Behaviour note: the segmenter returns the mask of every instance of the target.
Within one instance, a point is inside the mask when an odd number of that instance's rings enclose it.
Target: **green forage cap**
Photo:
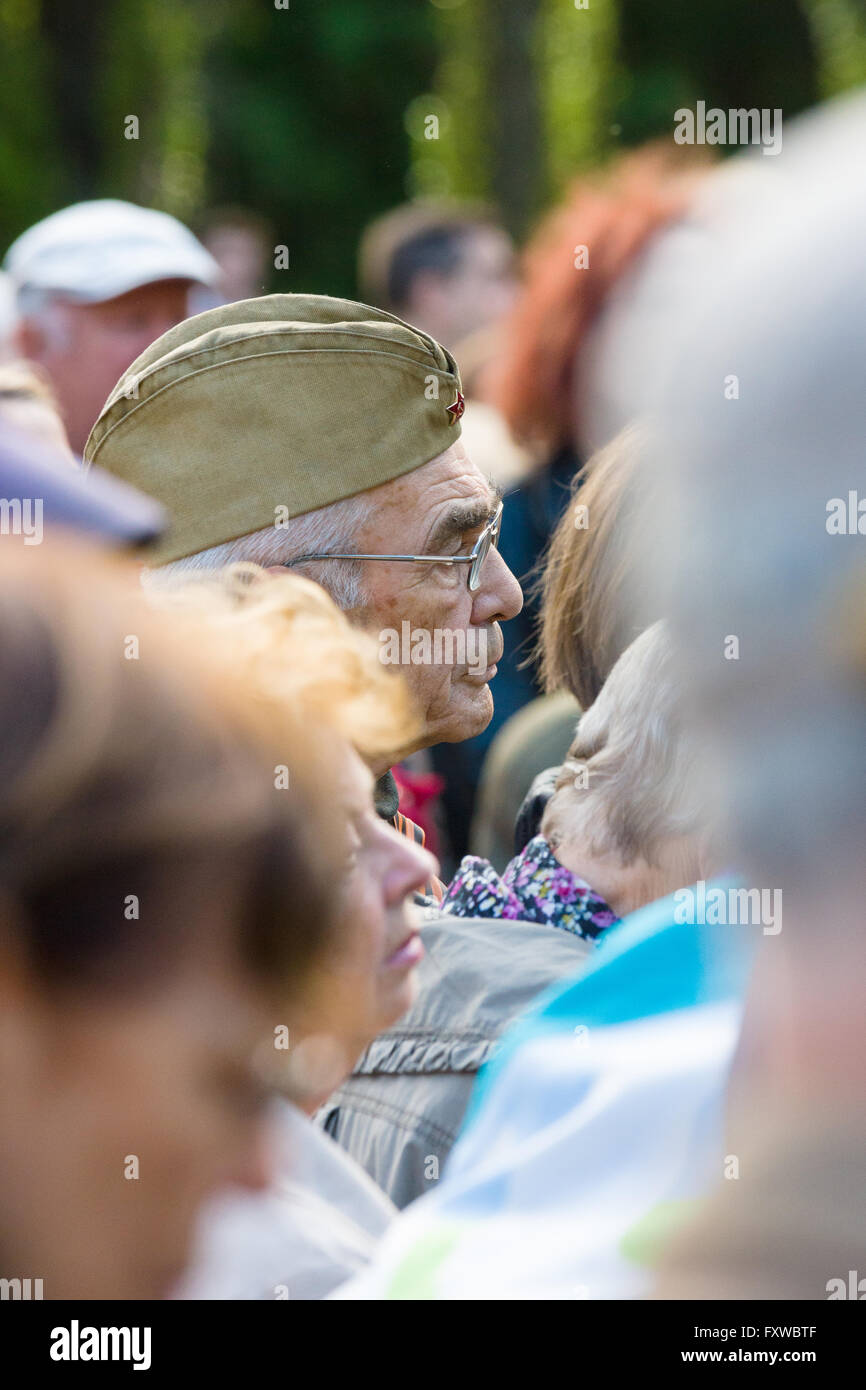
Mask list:
[[[276,519],[300,515],[402,476],[435,458],[458,439],[463,403],[459,374],[452,356],[433,339],[383,311],[350,301],[318,295],[272,295],[222,306],[186,320],[162,336],[137,358],[115,387],[90,434],[83,456],[161,501],[170,516],[170,531],[151,553],[154,563],[166,563],[274,524]]]

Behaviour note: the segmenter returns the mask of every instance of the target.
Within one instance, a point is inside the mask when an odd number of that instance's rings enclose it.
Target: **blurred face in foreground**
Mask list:
[[[171,1289],[187,1261],[195,1218],[203,1201],[227,1186],[258,1188],[268,1183],[265,1071],[275,1056],[275,1029],[288,1026],[317,962],[331,949],[336,902],[333,842],[326,833],[326,813],[335,801],[331,745],[323,731],[264,698],[241,668],[242,646],[148,609],[134,567],[57,536],[41,547],[38,566],[22,548],[0,552],[0,1065],[0,1279],[41,1280],[44,1299],[155,1298]],[[284,759],[292,767],[291,786],[278,786],[273,768]],[[123,655],[128,632],[141,639],[141,661]]]
[[[347,749],[344,783],[345,808],[347,812],[349,851],[345,889],[345,935],[348,951],[348,973],[357,976],[362,998],[367,1000],[370,1037],[391,1025],[412,1005],[415,988],[415,968],[424,954],[410,899],[439,868],[433,855],[400,834],[377,815],[373,803],[373,778],[359,757]]]
[[[0,1277],[42,1279],[45,1299],[156,1298],[163,1295],[185,1266],[194,1216],[204,1197],[229,1184],[255,1189],[268,1182],[264,1121],[266,1094],[253,1069],[253,1051],[273,1035],[274,1007],[240,965],[229,944],[238,888],[227,876],[222,884],[204,872],[173,884],[172,905],[198,917],[201,926],[178,956],[145,984],[124,989],[43,991],[4,955],[0,964],[3,1045],[0,1057],[0,1167],[4,1197],[0,1250]]]
[[[339,792],[340,834],[345,837],[345,868],[340,955],[322,975],[317,1005],[310,1010],[297,1034],[304,1035],[293,1049],[292,1072],[306,1110],[313,1111],[346,1077],[369,1042],[409,1010],[416,992],[416,968],[423,956],[419,918],[411,898],[439,868],[434,856],[394,830],[376,814],[373,803],[373,777],[358,755],[347,746]]]

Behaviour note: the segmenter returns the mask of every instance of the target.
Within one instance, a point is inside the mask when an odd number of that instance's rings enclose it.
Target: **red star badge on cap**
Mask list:
[[[456,397],[455,402],[446,408],[451,417],[451,423],[456,423],[462,416],[465,410],[465,399],[462,393],[458,391]]]

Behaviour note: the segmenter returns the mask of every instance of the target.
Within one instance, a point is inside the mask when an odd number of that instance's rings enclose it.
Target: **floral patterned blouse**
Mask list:
[[[582,879],[559,863],[545,838],[537,834],[510,863],[501,877],[487,860],[474,856],[465,856],[444,897],[440,910],[455,916],[516,919],[554,925],[591,941],[619,920],[607,903]]]

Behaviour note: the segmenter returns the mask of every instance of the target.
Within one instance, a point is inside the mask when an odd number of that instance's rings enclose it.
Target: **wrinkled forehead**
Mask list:
[[[370,496],[375,510],[430,516],[454,504],[474,504],[488,517],[494,512],[499,500],[498,490],[475,464],[462,441],[458,440],[444,452],[426,464],[372,492]]]

